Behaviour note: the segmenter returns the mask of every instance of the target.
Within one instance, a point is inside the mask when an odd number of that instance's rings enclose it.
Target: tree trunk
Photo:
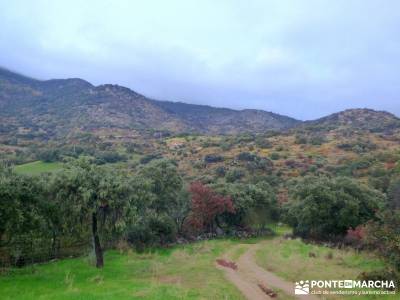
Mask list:
[[[52,259],[57,258],[56,249],[57,240],[57,236],[55,230],[52,230],[52,240],[51,253],[50,255]]]
[[[101,246],[98,232],[97,223],[97,213],[93,212],[95,213],[92,213],[92,232],[94,247],[96,258],[96,267],[98,268],[102,268],[104,264],[103,256],[103,252]]]

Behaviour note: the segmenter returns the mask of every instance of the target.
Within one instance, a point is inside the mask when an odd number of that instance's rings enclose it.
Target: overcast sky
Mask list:
[[[396,0],[314,0],[246,1],[242,0],[120,1],[82,1],[37,1],[0,0],[0,66],[41,79],[79,77],[96,84],[111,83],[123,85],[152,98],[235,108],[258,108],[302,119],[312,119],[347,108],[366,107],[389,111],[400,116],[400,1]]]

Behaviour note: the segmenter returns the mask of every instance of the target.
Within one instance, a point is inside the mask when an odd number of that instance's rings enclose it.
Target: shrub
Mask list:
[[[380,214],[377,221],[369,222],[366,227],[366,235],[365,242],[368,247],[375,251],[376,251],[396,269],[400,271],[400,248],[399,244],[400,228],[400,211],[387,211]]]
[[[186,226],[191,233],[198,232],[198,233],[205,232],[213,233],[222,226],[217,218],[224,213],[229,213],[234,214],[235,212],[234,206],[231,198],[217,194],[216,192],[209,187],[199,182],[195,182],[190,185],[189,191],[191,195],[192,202],[191,203],[191,211],[186,222]]]
[[[253,161],[249,161],[246,165],[246,167],[249,171],[260,170],[267,171],[271,171],[273,166],[273,165],[272,161],[267,158],[258,158],[257,156],[257,159]]]
[[[341,143],[337,145],[338,148],[347,151],[352,151],[359,154],[368,152],[377,149],[377,145],[368,140],[359,139],[353,142],[349,142]]]
[[[274,152],[270,154],[270,159],[272,160],[276,160],[280,159],[280,154],[276,152]]]
[[[96,153],[96,156],[95,163],[99,165],[107,163],[115,163],[121,161],[126,161],[126,156],[113,151],[102,151],[104,152],[100,152]]]
[[[379,270],[376,270],[368,272],[363,272],[359,275],[357,279],[363,281],[389,281],[387,282],[394,281],[395,283],[396,289],[399,289],[400,275],[399,271],[392,269],[383,269]]]
[[[37,156],[39,160],[41,160],[45,162],[54,162],[59,160],[60,158],[60,154],[59,150],[55,149],[45,149],[41,151],[40,151]]]
[[[257,137],[255,141],[256,145],[259,147],[263,149],[267,149],[272,148],[272,144],[271,143],[268,139],[260,137]]]
[[[170,213],[172,208],[176,205],[179,193],[182,188],[183,183],[174,161],[164,159],[162,160],[155,160],[144,166],[140,171],[140,175],[151,183],[151,189],[156,198],[151,204],[151,208],[155,210],[158,213],[167,212],[165,213]]]
[[[307,142],[307,137],[304,135],[296,135],[295,138],[295,144],[307,144],[308,140]]]
[[[215,172],[218,177],[224,177],[226,173],[225,167],[221,166],[220,166],[216,168]]]
[[[359,248],[361,247],[365,238],[365,233],[366,231],[364,226],[363,225],[359,225],[354,229],[350,228],[348,229],[345,237],[344,238],[344,243],[348,245],[350,245],[354,247]]]
[[[326,142],[326,140],[324,136],[320,135],[315,135],[310,138],[310,143],[313,145],[321,145]]]
[[[241,152],[237,157],[238,160],[243,161],[254,161],[259,158],[258,157],[258,156],[254,154],[247,152]]]
[[[384,195],[378,191],[372,189],[349,178],[342,177],[331,179],[324,177],[308,177],[299,181],[291,190],[291,198],[294,199],[285,205],[286,215],[286,220],[294,229],[294,233],[302,237],[318,239],[329,239],[338,236],[344,236],[349,228],[356,228],[357,226],[375,218],[375,212],[384,205],[385,201]]]
[[[236,138],[236,143],[245,143],[247,144],[254,141],[255,140],[255,136],[249,133],[245,133],[238,135]]]
[[[221,156],[216,154],[209,154],[204,157],[204,162],[207,163],[214,163],[221,162],[225,159]]]
[[[146,164],[153,160],[162,158],[161,154],[155,153],[157,154],[150,154],[146,155],[140,159],[140,163],[142,164]]]
[[[165,215],[158,215],[153,212],[149,212],[147,216],[143,216],[139,221],[129,227],[127,231],[127,241],[132,245],[139,250],[142,250],[147,247],[153,246],[164,245],[168,243],[172,242],[176,240],[176,226],[173,220],[169,216]]]
[[[226,173],[225,178],[227,182],[232,182],[230,183],[237,181],[241,179],[245,176],[245,172],[242,169],[236,168],[230,170]]]
[[[299,168],[305,166],[301,163],[294,160],[286,160],[285,163],[286,166],[292,169],[297,168]]]
[[[231,227],[240,227],[256,229],[263,229],[269,221],[276,221],[278,218],[278,205],[275,193],[269,184],[265,182],[260,182],[256,184],[242,184],[244,183],[227,184],[218,188],[217,191],[232,198],[235,209],[235,214],[227,216],[226,221]]]
[[[225,151],[229,151],[232,147],[232,144],[226,142],[222,142],[220,146],[221,150]]]
[[[391,181],[391,182],[388,189],[388,195],[389,207],[392,209],[400,209],[400,178],[396,178]]]
[[[134,143],[127,143],[124,145],[127,153],[132,154],[138,151],[139,146]]]

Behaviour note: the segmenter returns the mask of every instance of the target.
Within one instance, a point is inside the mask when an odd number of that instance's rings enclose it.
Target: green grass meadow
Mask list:
[[[8,274],[0,275],[0,299],[44,299],[145,299],[244,299],[238,290],[224,278],[222,271],[215,268],[215,259],[230,251],[229,259],[236,260],[246,251],[246,243],[262,245],[256,255],[256,261],[262,267],[290,281],[309,279],[356,279],[361,272],[384,268],[386,264],[368,253],[358,253],[352,250],[342,250],[306,244],[299,240],[286,240],[280,237],[266,239],[234,240],[223,239],[208,241],[139,253],[129,250],[124,252],[115,250],[106,252],[104,269],[98,270],[91,264],[92,256],[68,259],[11,270]],[[348,299],[377,299],[373,297],[344,297]],[[310,252],[315,253],[316,257],[309,257]],[[389,296],[383,299],[396,299]]]
[[[299,239],[284,239],[283,234],[292,232],[288,226],[272,226],[278,236],[266,238],[255,238],[246,240],[234,239],[221,239],[198,242],[191,244],[159,249],[138,253],[132,250],[119,251],[114,249],[105,253],[105,267],[97,270],[93,265],[94,256],[90,255],[84,257],[67,259],[10,270],[6,273],[0,276],[0,300],[22,299],[27,300],[40,299],[44,300],[57,299],[69,300],[76,299],[88,300],[93,299],[222,299],[244,299],[239,290],[224,278],[223,272],[215,267],[215,260],[223,255],[236,262],[248,249],[248,244],[260,244],[255,259],[258,265],[289,281],[307,280],[325,280],[356,279],[360,273],[385,268],[385,263],[371,254],[348,249],[334,249],[320,245],[307,244]],[[373,296],[342,296],[346,299],[379,299]],[[384,296],[383,299],[396,299],[395,296]],[[328,299],[340,299],[335,297]],[[310,253],[314,254],[311,258]]]
[[[51,162],[36,161],[32,162],[16,166],[14,167],[15,172],[20,174],[35,175],[42,173],[51,172],[57,171],[57,170],[61,169],[62,165],[61,163],[55,162]]]
[[[0,299],[72,299],[80,299],[84,300],[97,299],[243,299],[239,291],[224,279],[223,272],[215,268],[215,259],[237,242],[223,239],[216,241],[208,241],[140,254],[133,252],[121,253],[117,251],[107,251],[105,258],[105,269],[99,270],[92,266],[89,258],[68,259],[39,265],[30,266],[20,269],[14,269],[10,274],[0,276]]]

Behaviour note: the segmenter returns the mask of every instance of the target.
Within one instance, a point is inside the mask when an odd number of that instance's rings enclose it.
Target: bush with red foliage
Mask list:
[[[355,247],[361,247],[365,238],[366,234],[365,226],[364,225],[360,225],[355,228],[356,229],[349,228],[345,237],[344,240],[345,243],[351,245]]]
[[[386,170],[391,170],[395,168],[396,164],[396,162],[394,162],[390,161],[392,162],[387,162],[385,165]]]
[[[186,222],[186,226],[199,233],[206,232],[214,233],[218,222],[218,217],[224,213],[235,213],[235,209],[231,198],[217,194],[214,190],[200,182],[195,182],[190,185],[189,191],[191,195],[191,211]]]

